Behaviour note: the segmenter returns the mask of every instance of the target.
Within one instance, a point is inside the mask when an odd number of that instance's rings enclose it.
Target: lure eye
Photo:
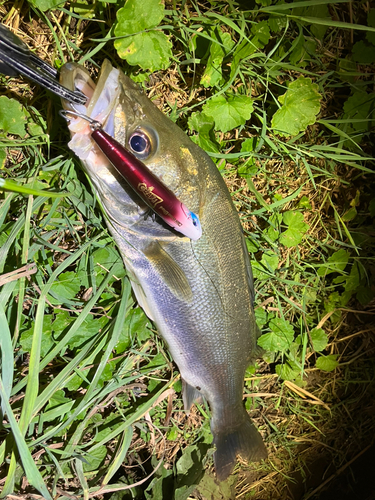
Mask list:
[[[193,225],[196,227],[200,227],[200,222],[198,217],[195,213],[191,212],[190,213]]]
[[[146,134],[139,132],[141,131],[136,131],[129,137],[129,146],[132,151],[138,158],[143,159],[147,158],[149,156],[151,147],[151,142],[149,138]]]

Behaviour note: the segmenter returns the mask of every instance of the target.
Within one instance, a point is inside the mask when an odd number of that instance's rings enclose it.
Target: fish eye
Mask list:
[[[129,145],[131,150],[138,158],[143,159],[147,158],[149,156],[151,148],[151,141],[147,135],[139,131],[135,131],[129,138]]]

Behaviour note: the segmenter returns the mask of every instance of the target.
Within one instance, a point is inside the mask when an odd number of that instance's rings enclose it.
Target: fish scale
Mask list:
[[[202,396],[208,401],[212,412],[211,427],[215,449],[214,457],[216,473],[219,480],[226,479],[235,465],[237,454],[248,460],[258,460],[268,456],[263,441],[243,406],[243,381],[246,368],[258,353],[257,344],[258,331],[253,310],[253,286],[250,263],[239,219],[227,188],[215,165],[204,151],[195,144],[146,97],[132,81],[105,61],[93,95],[87,104],[87,112],[94,121],[99,116],[91,114],[93,110],[99,115],[105,131],[126,147],[131,134],[138,130],[147,135],[151,145],[149,157],[141,160],[183,203],[199,217],[203,233],[199,240],[193,241],[172,230],[159,217],[145,217],[143,202],[130,188],[92,141],[92,149],[84,154],[80,148],[90,140],[90,129],[74,121],[70,146],[82,160],[83,165],[93,184],[107,218],[107,223],[123,257],[137,300],[146,313],[155,323],[181,373],[185,408],[187,412],[195,400]],[[84,94],[86,86],[90,93],[95,86],[88,73],[79,65],[70,63],[61,69],[61,83],[74,91],[79,81],[79,88]],[[112,83],[112,96],[106,85],[108,77]],[[66,111],[73,108],[68,102],[62,101]]]

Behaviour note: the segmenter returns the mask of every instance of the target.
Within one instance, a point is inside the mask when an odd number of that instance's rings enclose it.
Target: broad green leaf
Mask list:
[[[368,305],[373,299],[375,296],[375,292],[372,290],[367,286],[363,286],[359,287],[357,292],[356,295],[357,300],[364,306]]]
[[[360,284],[361,280],[361,273],[360,271],[362,268],[358,266],[357,262],[353,262],[349,275],[345,274],[343,276],[339,276],[333,280],[333,284],[343,284],[346,292],[352,292],[356,291]]]
[[[268,21],[264,20],[254,24],[251,28],[251,32],[258,41],[259,41],[260,47],[264,47],[269,41],[270,37],[270,30],[269,26]],[[255,42],[254,38],[252,41]]]
[[[308,224],[304,222],[304,218],[302,213],[293,211],[288,211],[283,214],[283,222],[289,227],[286,231],[281,234],[280,239],[280,243],[287,247],[292,247],[298,245],[302,240],[304,235],[309,228]]]
[[[44,315],[43,320],[43,325],[42,329],[43,333],[43,342],[41,343],[40,354],[42,358],[44,357],[55,343],[52,337],[52,315]],[[21,334],[20,343],[23,351],[30,353],[32,345],[34,334],[34,324],[31,328],[25,331]]]
[[[266,237],[267,237],[273,242],[274,242],[279,238],[280,230],[280,226],[282,219],[283,215],[279,213],[275,213],[269,218],[269,222],[270,226],[263,231]]]
[[[294,380],[300,375],[301,371],[297,364],[291,360],[287,361],[281,365],[277,365],[275,369],[276,372],[281,379],[286,380],[292,381]]]
[[[151,29],[159,25],[164,16],[164,0],[127,0],[125,6],[118,11],[117,16],[118,23],[115,28],[115,35],[122,38],[115,40],[114,45],[120,57],[125,60],[131,65],[138,65],[146,70],[153,71],[160,69],[165,69],[169,66],[169,62],[172,55],[171,50],[171,44],[168,38],[163,32]]]
[[[319,352],[323,351],[326,347],[328,343],[328,337],[324,331],[323,329],[319,328],[320,329],[315,329],[311,330],[310,334],[311,342],[312,340],[313,349],[318,352]]]
[[[81,386],[83,382],[82,378],[79,375],[75,375],[67,381],[64,385],[64,389],[65,388],[69,391],[77,391],[77,389]]]
[[[333,371],[339,364],[337,360],[337,355],[330,355],[326,356],[321,356],[317,359],[316,364],[317,368],[327,372]]]
[[[254,175],[258,172],[258,167],[256,163],[255,158],[250,156],[246,160],[244,164],[238,166],[238,174],[242,177],[246,178],[250,177]],[[257,140],[254,136],[253,138],[246,138],[241,144],[241,151],[246,153],[253,152],[257,144]]]
[[[198,444],[188,446],[183,451],[182,457],[177,461],[176,468],[177,474],[174,500],[186,500],[199,483],[204,473],[204,468],[202,462],[209,447],[209,445],[202,443],[196,443]]]
[[[298,63],[302,63],[305,53],[304,46],[304,42],[305,40],[303,36],[299,36],[295,43],[293,45],[293,49],[291,53],[290,52],[289,61],[294,65],[302,65]]]
[[[298,203],[298,208],[307,209],[307,210],[311,210],[311,208],[312,208],[309,200],[307,196],[303,196]]]
[[[85,461],[84,463],[83,461],[83,470],[86,472],[97,470],[104,460],[107,454],[107,448],[104,446],[99,446],[99,447],[93,450],[83,456]]]
[[[64,6],[65,0],[27,0],[30,4],[44,12],[48,10],[56,8],[57,6],[62,7]]]
[[[211,41],[210,50],[210,55],[203,75],[201,79],[201,84],[205,87],[213,86],[220,82],[222,78],[222,65],[225,55],[230,51],[234,44],[230,34],[221,32],[219,28],[210,31],[210,35],[215,41]]]
[[[235,50],[233,55],[233,59],[231,63],[231,68],[230,79],[233,78],[240,64],[247,58],[255,52],[258,49],[259,41],[258,44],[252,42],[250,44],[247,40],[243,40],[242,42],[238,44]]]
[[[109,269],[112,269],[113,274],[118,278],[122,278],[126,273],[122,260],[117,250],[118,249],[108,246],[105,248],[100,248],[94,251],[92,255],[95,268],[96,275],[102,274],[104,276],[106,275]]]
[[[259,244],[256,240],[255,238],[249,237],[247,238],[246,239],[246,246],[249,253],[254,253],[258,251],[259,249]],[[0,245],[1,247],[1,243]]]
[[[251,137],[253,138],[247,138],[242,141],[241,146],[241,152],[245,152],[244,153],[248,152],[252,152],[255,150],[258,141],[256,137]]]
[[[170,441],[175,441],[177,438],[179,434],[178,429],[177,427],[173,425],[173,427],[168,431],[167,435],[167,439]]]
[[[255,159],[250,157],[244,164],[238,167],[237,171],[240,176],[246,179],[253,176],[257,174],[259,169],[257,165],[256,164]]]
[[[74,2],[72,6],[75,13],[87,19],[90,19],[95,17],[95,13],[96,3],[89,3],[88,0],[79,0],[79,2]]]
[[[258,339],[258,343],[261,347],[267,351],[276,352],[283,352],[287,351],[293,341],[294,335],[294,331],[293,327],[289,322],[284,320],[280,318],[273,318],[269,323],[270,332],[263,335]]]
[[[342,311],[336,309],[343,307],[345,304],[345,302],[343,298],[340,294],[339,292],[332,292],[324,301],[324,308],[327,313],[329,312],[336,311],[330,316],[330,320],[334,323],[337,323],[340,319],[342,315]]]
[[[160,352],[161,353],[156,354],[147,365],[147,367],[154,367],[152,366],[158,367],[162,366],[166,364],[166,360],[164,355]]]
[[[332,20],[328,9],[328,5],[324,4],[317,4],[315,5],[311,5],[304,7],[296,8],[292,9],[292,14],[296,16],[315,18],[319,19],[320,18],[328,20]],[[307,25],[311,24],[311,32],[314,36],[320,40],[323,40],[325,34],[328,29],[328,25],[310,23],[305,21],[299,21],[302,25]]]
[[[358,132],[365,132],[373,126],[371,120],[374,116],[373,108],[374,104],[375,96],[363,91],[355,91],[346,101],[343,107],[344,111],[343,120],[346,120],[350,122],[350,126],[344,124],[339,127],[349,132],[352,130]],[[360,138],[354,138],[354,140],[360,141]]]
[[[228,131],[245,124],[250,117],[253,110],[253,99],[250,97],[242,95],[233,95],[226,97],[223,95],[219,95],[213,97],[209,102],[204,105],[202,109],[203,113],[210,117],[212,117],[215,123],[215,129],[224,132]]]
[[[347,59],[340,59],[339,62],[339,75],[341,80],[346,81],[354,84],[356,77],[352,74],[355,73],[357,69],[357,65],[354,61]]]
[[[318,85],[312,83],[310,78],[301,77],[289,84],[287,92],[278,98],[282,106],[273,116],[272,121],[272,125],[276,133],[287,136],[296,135],[300,132],[305,130],[307,126],[315,123],[316,117],[320,110],[320,102],[321,96],[318,91]]]
[[[143,311],[139,306],[130,310],[127,314],[115,348],[116,353],[120,354],[130,347],[132,340],[135,336],[140,343],[142,343],[150,337],[150,331],[147,327],[149,321],[147,317]]]
[[[216,140],[214,132],[214,121],[212,117],[208,117],[203,113],[195,112],[188,118],[188,125],[190,130],[198,132],[198,135],[191,136],[191,139],[197,144],[204,150],[209,152],[213,152],[217,153],[219,150],[219,145]]]
[[[47,403],[46,409],[51,409],[55,408],[55,407],[68,402],[72,400],[71,399],[65,397],[65,394],[63,390],[57,390],[52,396],[49,400],[48,405]]]
[[[212,474],[206,473],[198,485],[197,490],[202,496],[201,498],[209,499],[222,500],[227,500],[235,498],[235,485],[237,482],[237,475],[231,475],[227,480],[222,482],[218,482],[216,478]]]
[[[55,320],[52,324],[52,330],[54,334],[54,337],[57,338],[65,329],[67,327],[74,321],[74,318],[70,315],[68,311],[63,311],[60,309],[55,309],[53,313],[57,316]]]
[[[254,278],[261,280],[270,278],[270,276],[274,275],[274,271],[278,268],[279,259],[277,255],[273,253],[265,253],[262,257],[260,262],[256,261],[252,261],[252,266]]]
[[[25,127],[26,121],[26,116],[24,112],[20,103],[14,99],[10,99],[5,96],[0,96],[0,131],[3,131],[8,134],[12,134],[24,137],[26,133]]]
[[[68,414],[75,402],[74,399],[69,398],[65,397],[64,390],[58,390],[53,394],[43,412],[42,417],[42,421],[45,422],[53,421],[57,418],[64,418]]]
[[[164,69],[168,68],[171,55],[171,44],[165,34],[159,31],[153,31],[151,32],[139,34],[123,39],[119,42],[115,43],[118,54],[122,59],[126,59],[129,65],[138,65],[142,68],[152,72],[160,69]]]
[[[93,318],[89,316],[85,319],[80,327],[78,332],[69,340],[69,344],[70,348],[77,347],[81,346],[84,342],[100,332],[103,326],[107,323],[108,319],[104,317],[100,318]]]
[[[346,292],[352,291],[356,291],[360,284],[361,280],[361,275],[360,270],[363,268],[358,266],[357,262],[354,262],[351,268],[351,270],[349,276],[343,276],[344,279],[343,284],[344,282],[344,287]]]
[[[297,44],[296,43],[292,52],[289,57],[291,63],[300,67],[305,67],[311,60],[311,56],[314,56],[316,53],[317,46],[314,40],[307,40],[301,35]]]
[[[156,472],[156,477],[151,482],[148,486],[144,493],[146,500],[162,500],[165,496],[165,492],[167,491],[171,498],[174,498],[173,488],[174,478],[173,469],[166,469],[163,464]]]
[[[366,65],[369,64],[373,64],[375,61],[375,49],[374,45],[370,44],[362,40],[354,44],[352,51],[352,56],[353,60],[360,64]]]
[[[286,19],[284,16],[280,16],[274,15],[271,14],[268,20],[269,27],[272,32],[277,33],[284,29],[286,25]]]
[[[327,275],[334,272],[343,272],[348,262],[350,256],[349,252],[343,249],[340,249],[332,254],[328,259],[327,262],[318,269],[318,275],[321,276]]]
[[[267,322],[268,316],[267,311],[262,308],[259,307],[254,310],[256,321],[256,322],[259,328],[262,329],[262,328]]]
[[[56,293],[55,294],[66,299],[73,299],[77,294],[80,290],[81,286],[81,281],[78,275],[74,272],[67,272],[59,275],[57,280],[52,285],[50,290],[52,294]]]

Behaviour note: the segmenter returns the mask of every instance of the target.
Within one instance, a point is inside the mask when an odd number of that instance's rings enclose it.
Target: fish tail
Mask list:
[[[237,455],[249,461],[258,461],[267,458],[267,451],[262,438],[259,432],[251,420],[244,408],[242,408],[243,414],[240,420],[240,424],[236,424],[236,428],[229,428],[221,423],[219,429],[212,425],[212,432],[214,436],[214,443],[216,447],[214,458],[216,474],[219,481],[224,481],[231,473],[236,463]]]

